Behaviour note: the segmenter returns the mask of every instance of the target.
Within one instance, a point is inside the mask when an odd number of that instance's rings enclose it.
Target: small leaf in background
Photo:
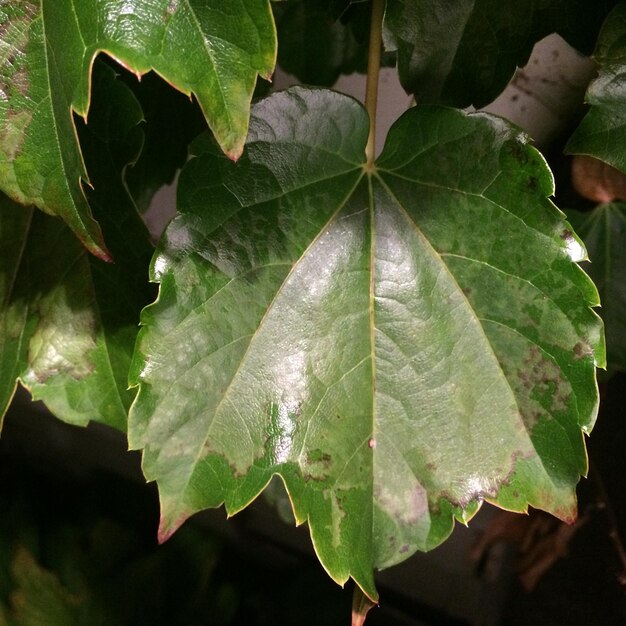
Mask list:
[[[559,560],[568,556],[570,544],[576,535],[589,520],[589,512],[585,511],[573,524],[567,524],[541,511],[534,511],[529,515],[523,517],[501,509],[489,522],[478,542],[472,547],[471,558],[479,568],[489,557],[489,551],[505,542],[516,545],[515,570],[518,579],[526,591],[531,592]]]
[[[626,2],[621,2],[609,15],[601,30],[593,57],[600,66],[598,78],[591,83],[586,94],[586,102],[591,106],[589,111],[566,145],[565,152],[572,154],[582,154],[595,157],[626,173],[626,156],[623,148],[626,138]]]
[[[277,547],[271,548],[235,521],[221,537],[220,531],[205,524],[188,524],[166,544],[158,547],[153,533],[157,505],[155,491],[134,479],[123,479],[115,472],[83,472],[66,459],[58,465],[44,462],[38,455],[26,459],[15,450],[4,447],[1,462],[0,507],[0,624],[11,626],[27,626],[21,616],[41,610],[36,626],[47,626],[59,608],[71,617],[62,622],[63,626],[156,626],[189,625],[230,626],[270,624],[274,626],[346,626],[350,601],[332,584],[311,555]],[[8,427],[3,442],[11,439],[12,433]]]
[[[502,92],[517,68],[526,64],[535,43],[552,32],[557,32],[574,47],[586,54],[591,53],[599,27],[615,0],[599,0],[592,2],[585,0],[464,0],[449,3],[438,0],[389,0],[385,20],[385,45],[388,50],[397,50],[400,80],[407,92],[415,94],[418,103],[440,103],[461,107],[486,105]]]
[[[93,96],[94,102],[89,128],[80,128],[87,161],[92,166],[94,189],[89,191],[90,201],[101,220],[117,260],[116,264],[106,264],[88,254],[61,220],[16,205],[4,196],[0,201],[0,249],[15,251],[14,256],[3,255],[3,264],[0,268],[0,415],[4,415],[18,379],[59,418],[75,424],[84,424],[93,419],[125,430],[127,412],[134,395],[127,386],[127,374],[136,335],[139,312],[152,295],[145,275],[151,252],[148,236],[121,178],[124,166],[136,158],[143,140],[138,125],[142,118],[141,109],[131,92],[115,78],[113,71],[102,63],[95,63]]]
[[[21,548],[16,551],[13,562],[12,573],[17,589],[13,592],[11,600],[14,612],[12,622],[21,626],[65,626],[72,624],[79,623],[79,618],[84,600],[68,592],[62,585],[54,574],[42,568],[25,548]]]
[[[90,97],[90,71],[95,55],[104,51],[139,76],[153,69],[182,92],[195,95],[220,145],[235,159],[240,153],[246,136],[250,101],[258,74],[270,77],[275,63],[275,31],[268,0],[207,0],[201,3],[184,0],[131,0],[127,2],[111,2],[107,0],[20,0],[0,3],[0,189],[20,203],[33,204],[49,213],[61,216],[89,249],[104,259],[110,258],[99,228],[93,219],[79,180],[88,180],[77,140],[72,117],[74,111],[86,119]]]
[[[274,5],[278,38],[281,43],[278,52],[278,63],[285,72],[295,75],[301,82],[314,85],[331,86],[336,82],[340,75],[355,72],[365,72],[367,65],[367,56],[369,17],[369,5],[356,5],[352,8],[344,2],[339,8],[330,0],[291,0],[283,4]],[[362,33],[351,26],[355,15],[345,15],[346,11],[353,13],[358,13],[356,17],[360,19],[365,16],[365,28]]]
[[[572,210],[568,212],[568,218],[577,232],[583,238],[591,263],[584,267],[598,288],[602,305],[599,311],[604,322],[607,341],[607,361],[610,368],[626,369],[626,285],[623,280],[626,272],[626,204],[622,202],[608,202],[597,206],[594,210],[584,213]]]
[[[179,92],[174,90],[164,81],[152,72],[145,74],[139,82],[130,73],[124,72],[119,77],[134,93],[143,111],[144,123],[142,127],[144,134],[144,141],[139,158],[125,169],[125,179],[129,189],[141,213],[146,211],[155,193],[164,185],[171,184],[177,171],[185,162],[190,141],[205,130],[205,123],[201,112],[197,104]]]
[[[32,212],[23,210],[0,193],[0,243],[3,253],[0,258],[0,431],[2,424],[2,419],[14,394],[18,378],[25,365],[25,340],[31,334],[33,323],[27,324],[29,312],[27,300],[22,297],[15,297],[16,281],[21,267],[24,245],[30,226]]]
[[[143,449],[144,475],[158,484],[162,510],[159,536],[165,540],[191,513],[224,503],[230,515],[247,506],[277,473],[284,479],[298,523],[308,522],[315,549],[327,572],[340,584],[352,576],[370,600],[376,598],[372,569],[387,567],[440,543],[451,533],[454,518],[467,522],[485,499],[510,510],[525,511],[529,504],[571,521],[576,515],[575,484],[587,468],[583,434],[592,428],[597,410],[596,363],[604,365],[603,326],[590,307],[598,304],[596,288],[574,261],[584,259],[584,250],[560,212],[546,197],[554,192],[551,172],[523,135],[498,118],[431,106],[413,108],[395,123],[373,173],[363,166],[369,119],[355,100],[330,91],[296,88],[264,99],[254,107],[246,152],[238,163],[229,162],[206,135],[196,141],[179,183],[179,216],[170,224],[152,262],[152,278],[161,284],[157,302],[145,309],[130,378],[141,387],[129,418],[130,447]]]

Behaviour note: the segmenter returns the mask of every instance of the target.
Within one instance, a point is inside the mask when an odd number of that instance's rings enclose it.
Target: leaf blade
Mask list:
[[[87,157],[94,163],[93,175],[100,191],[92,193],[92,204],[102,216],[118,259],[129,266],[105,264],[88,254],[61,221],[34,210],[24,210],[5,198],[0,217],[0,237],[7,250],[19,244],[22,253],[11,259],[14,268],[0,268],[2,352],[0,414],[4,415],[18,379],[29,389],[34,398],[43,400],[52,412],[68,423],[83,425],[94,419],[125,431],[127,412],[134,395],[127,390],[127,374],[135,338],[138,312],[152,294],[141,274],[151,252],[146,231],[122,182],[121,169],[135,156],[142,139],[137,127],[142,113],[130,92],[115,78],[111,69],[99,64],[96,69],[94,91],[107,102],[105,107],[94,110],[90,130],[85,132],[84,142]],[[17,220],[24,223],[18,232],[10,225]]]
[[[610,0],[591,4],[582,1],[542,0],[538,2],[524,1],[499,2],[495,0],[464,0],[445,7],[437,0],[394,0],[388,3],[385,19],[385,45],[388,50],[397,50],[400,79],[406,91],[415,95],[419,103],[445,104],[462,108],[472,105],[478,108],[486,105],[502,92],[517,68],[526,65],[535,42],[555,31],[584,54],[590,54],[602,21],[614,3]]]
[[[626,162],[619,148],[625,136],[626,120],[623,113],[624,91],[622,85],[626,67],[626,50],[623,44],[624,21],[626,20],[626,5],[621,1],[609,15],[603,25],[593,57],[600,65],[599,75],[589,86],[585,99],[590,108],[566,145],[565,152],[571,154],[582,154],[592,156],[605,162],[626,173]]]
[[[74,125],[73,111],[86,118],[90,99],[90,73],[96,54],[105,52],[139,75],[153,69],[186,94],[195,94],[210,126],[226,152],[235,158],[240,154],[246,134],[249,105],[257,74],[269,76],[273,70],[275,54],[275,34],[268,1],[262,0],[239,0],[226,6],[214,0],[202,3],[195,0],[133,0],[132,4],[107,1],[65,0],[36,4],[30,0],[0,5],[0,21],[3,25],[3,63],[0,67],[0,87],[5,95],[0,105],[0,182],[4,191],[18,202],[35,205],[47,212],[61,216],[91,251],[105,260],[109,258],[99,227],[92,217],[80,181],[89,182],[81,156]]]
[[[626,301],[621,278],[624,265],[623,248],[624,230],[626,223],[625,204],[618,202],[599,204],[594,210],[588,213],[583,213],[573,210],[568,212],[568,217],[583,239],[588,250],[591,262],[587,271],[598,287],[603,305],[600,313],[605,324],[607,339],[607,361],[610,368],[623,369],[626,365],[626,348],[624,344],[622,331]]]
[[[142,449],[146,478],[158,481],[162,508],[161,539],[167,538],[192,512],[224,502],[230,515],[246,506],[276,473],[285,481],[298,523],[307,521],[317,554],[329,574],[341,584],[351,575],[372,601],[376,598],[372,570],[399,562],[418,549],[430,549],[445,539],[456,519],[469,519],[484,498],[519,511],[531,504],[570,519],[575,505],[574,485],[587,468],[581,429],[590,429],[597,407],[593,350],[602,362],[601,326],[589,308],[598,302],[594,286],[572,261],[575,236],[564,233],[562,214],[545,199],[553,184],[544,162],[515,130],[495,118],[430,107],[413,109],[396,123],[373,175],[363,169],[368,120],[363,109],[350,98],[319,90],[294,89],[264,100],[254,112],[247,152],[237,165],[229,164],[203,141],[181,177],[181,214],[170,226],[153,262],[153,277],[161,284],[158,301],[144,311],[131,380],[140,388],[129,419],[129,445]],[[483,302],[463,289],[482,291],[486,302],[497,281],[501,300],[487,329],[479,312]],[[497,326],[518,314],[502,304],[512,295],[529,320],[527,329],[520,322],[512,339]],[[530,277],[543,288],[560,288],[549,302]],[[547,249],[525,266],[525,244],[532,252]],[[481,161],[479,176],[467,153]],[[585,340],[590,350],[574,347]]]

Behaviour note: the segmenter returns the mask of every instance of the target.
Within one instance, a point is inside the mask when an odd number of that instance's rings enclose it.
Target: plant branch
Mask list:
[[[382,42],[382,27],[385,5],[385,0],[373,0],[372,7],[369,44],[365,105],[369,115],[370,125],[368,140],[366,148],[367,168],[372,169],[375,158],[375,142],[378,89]]]

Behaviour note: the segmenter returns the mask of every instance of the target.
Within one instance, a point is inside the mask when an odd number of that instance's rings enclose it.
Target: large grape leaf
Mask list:
[[[88,128],[81,128],[87,162],[91,164],[95,189],[89,193],[91,204],[102,222],[117,260],[117,264],[107,264],[89,254],[62,221],[30,208],[26,210],[0,194],[0,320],[0,416],[4,415],[19,378],[36,399],[42,399],[59,418],[80,425],[94,419],[125,430],[128,409],[135,393],[128,390],[127,375],[137,331],[140,310],[151,298],[152,292],[147,282],[147,268],[152,251],[146,230],[122,181],[122,167],[136,157],[143,140],[138,125],[142,118],[141,109],[129,90],[115,79],[113,71],[102,63],[93,72],[95,104]]]
[[[626,370],[626,284],[624,280],[626,273],[626,204],[619,202],[600,204],[591,212],[568,211],[568,216],[579,235],[584,239],[591,263],[586,269],[596,285],[600,294],[602,305],[600,312],[605,325],[607,341],[607,359],[609,366]]]
[[[586,154],[602,160],[626,173],[626,155],[623,148],[626,137],[626,2],[621,2],[610,14],[602,28],[593,57],[600,65],[599,77],[591,83],[586,95],[586,102],[591,106],[589,111],[566,145],[566,152],[574,154]]]
[[[110,0],[0,0],[0,188],[15,200],[25,204],[33,204],[49,213],[61,216],[89,249],[105,259],[108,255],[101,234],[85,199],[80,180],[88,180],[77,141],[73,121],[73,111],[85,118],[89,109],[91,68],[96,55],[103,50],[139,76],[152,69],[184,93],[196,96],[211,128],[225,151],[235,158],[240,154],[246,135],[250,101],[257,75],[269,76],[273,70],[275,55],[275,32],[268,0],[129,0],[122,2]]]
[[[453,519],[468,520],[484,499],[523,512],[529,503],[571,521],[575,515],[574,485],[587,466],[582,432],[591,430],[597,410],[595,363],[604,364],[601,322],[588,306],[598,304],[595,286],[573,261],[585,252],[549,196],[553,181],[544,161],[519,132],[499,118],[428,106],[411,109],[393,126],[384,150],[374,169],[363,164],[369,121],[360,103],[338,93],[298,88],[267,98],[254,107],[246,151],[237,165],[225,159],[206,136],[194,143],[194,158],[183,168],[179,189],[180,215],[170,224],[153,260],[152,277],[160,283],[159,298],[144,313],[130,378],[141,386],[128,421],[130,447],[142,449],[146,478],[158,481],[162,510],[160,537],[165,540],[192,512],[224,503],[230,515],[248,505],[276,473],[284,479],[298,522],[308,521],[317,555],[331,576],[341,583],[351,575],[371,598],[376,598],[372,572],[439,544],[452,531]]]
[[[443,103],[461,107],[472,105],[479,107],[488,104],[504,89],[517,67],[526,64],[535,43],[552,32],[557,32],[583,53],[590,54],[602,21],[616,0],[598,0],[591,2],[584,0],[458,0],[452,3],[439,0],[388,0],[385,20],[385,44],[388,49],[397,50],[400,80],[406,90],[416,95],[418,102]]]

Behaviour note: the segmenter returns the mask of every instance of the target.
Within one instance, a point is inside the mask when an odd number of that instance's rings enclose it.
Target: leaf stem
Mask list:
[[[367,80],[366,85],[365,106],[369,115],[370,125],[368,140],[366,148],[366,169],[371,170],[373,169],[375,157],[375,142],[378,89],[382,42],[382,27],[385,5],[385,0],[373,0],[371,18],[368,57]]]
[[[368,612],[372,608],[376,606],[376,602],[373,601],[355,584],[353,595],[352,616],[352,626],[363,626]]]

